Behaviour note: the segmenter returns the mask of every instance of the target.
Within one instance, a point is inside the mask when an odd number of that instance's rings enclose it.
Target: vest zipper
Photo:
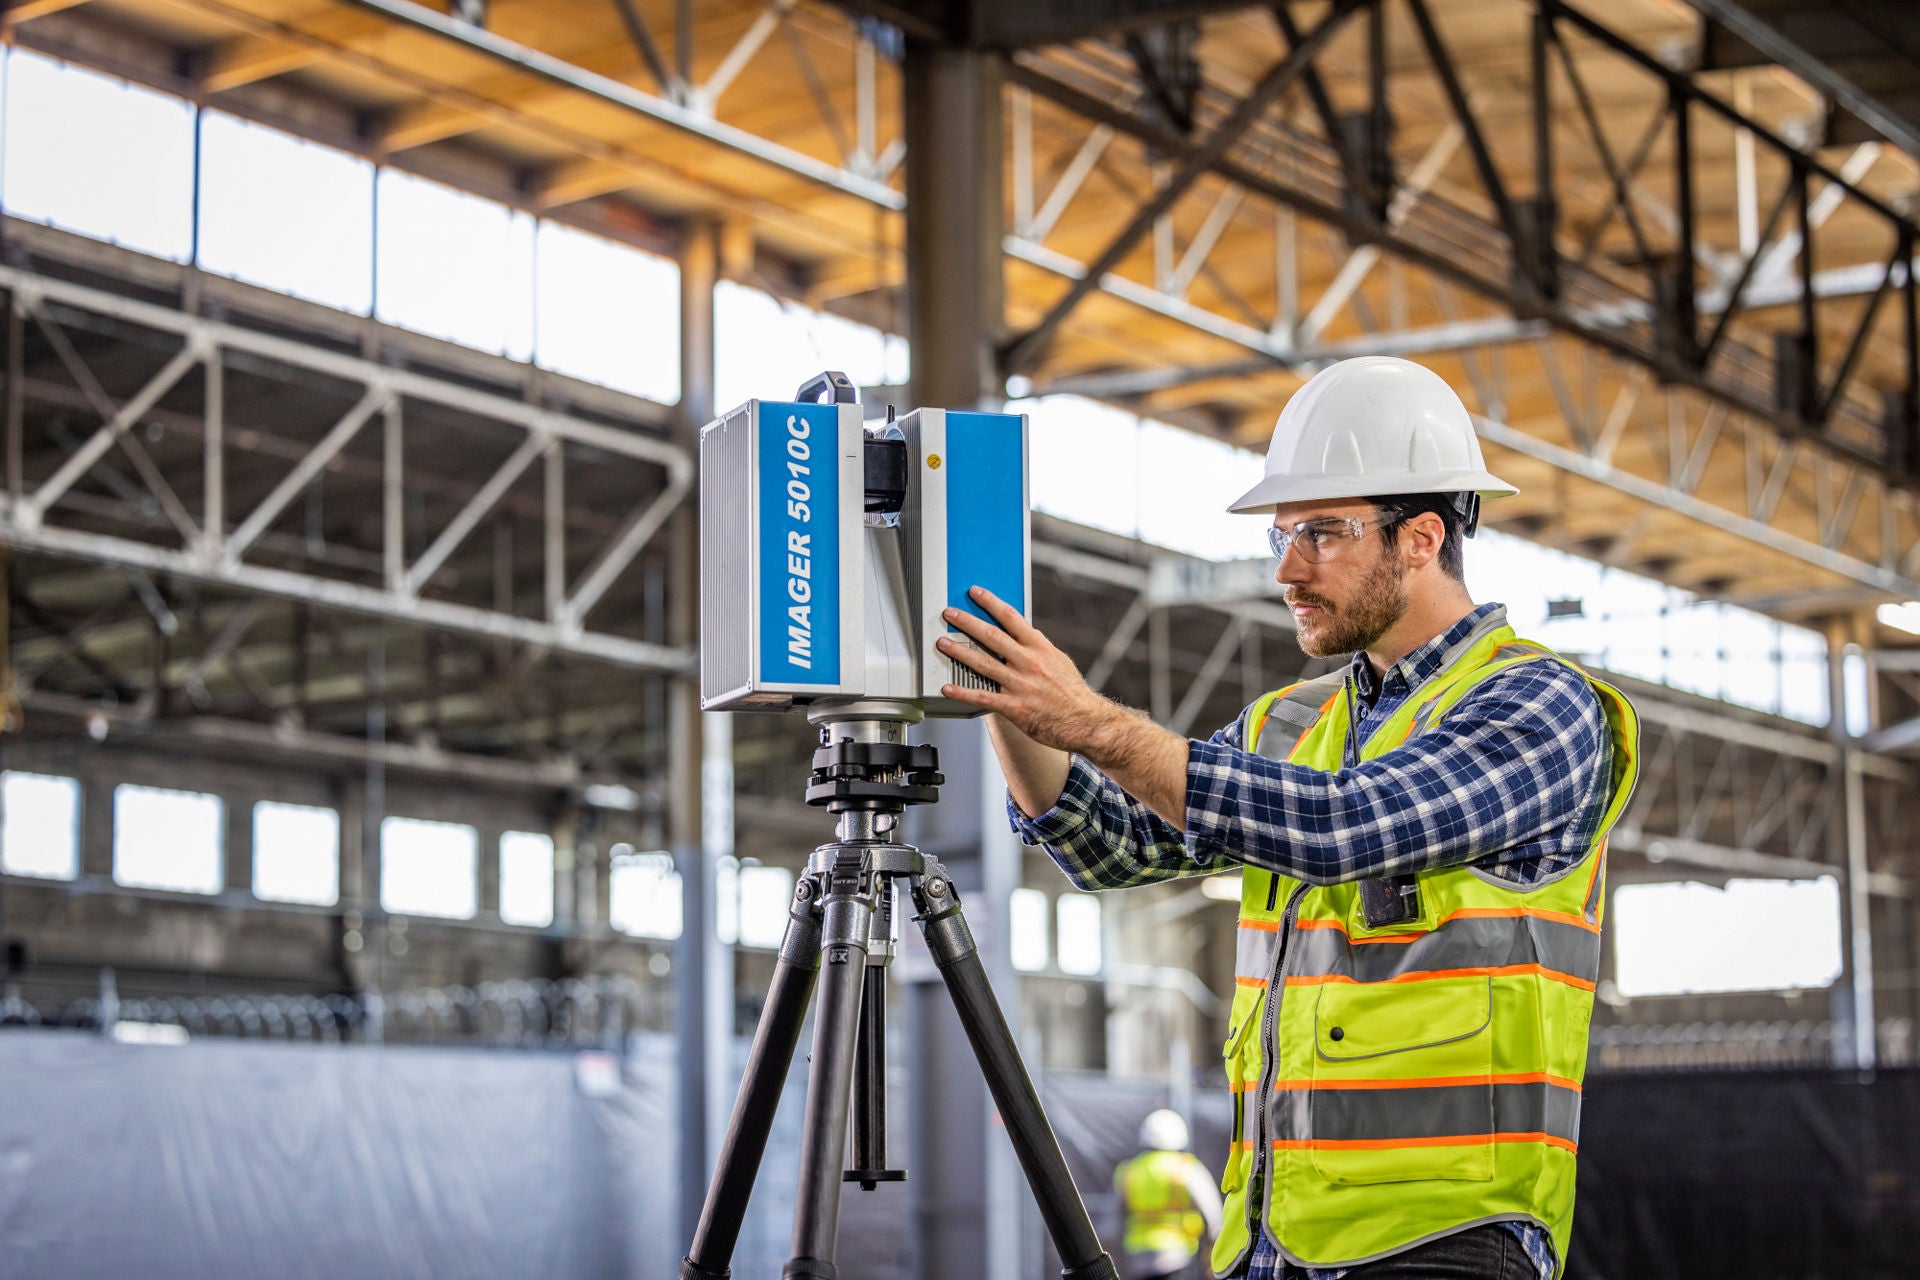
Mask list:
[[[1255,1141],[1255,1162],[1250,1178],[1248,1199],[1250,1240],[1255,1240],[1267,1216],[1271,1194],[1270,1147],[1267,1131],[1271,1086],[1277,1075],[1278,1049],[1275,1043],[1278,1007],[1284,992],[1284,971],[1291,933],[1298,906],[1309,886],[1300,883],[1291,893],[1280,923],[1275,961],[1268,983],[1268,995],[1261,1027],[1262,1071],[1256,1096],[1257,1126]]]
[[[1359,699],[1357,685],[1349,671],[1345,681],[1349,723],[1348,732],[1344,746],[1344,756],[1348,767],[1357,767],[1358,762],[1360,727]]]

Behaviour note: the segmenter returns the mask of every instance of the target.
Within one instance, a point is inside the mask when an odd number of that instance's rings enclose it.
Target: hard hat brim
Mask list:
[[[1413,493],[1477,493],[1485,500],[1514,496],[1520,490],[1482,469],[1415,476],[1400,473],[1371,477],[1363,475],[1315,476],[1268,475],[1227,507],[1229,513],[1256,514],[1269,512],[1280,505],[1302,502],[1352,500]]]

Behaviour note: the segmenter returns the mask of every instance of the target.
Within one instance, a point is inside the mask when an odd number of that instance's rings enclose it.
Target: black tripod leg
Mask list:
[[[1117,1280],[1115,1264],[1101,1247],[992,989],[950,879],[931,869],[915,889],[918,922],[957,1011],[1061,1261],[1063,1280]]]
[[[815,883],[804,878],[799,881],[775,969],[737,1099],[691,1247],[679,1270],[679,1280],[728,1280],[732,1257],[781,1093],[799,1039],[820,964],[821,917]]]
[[[835,1280],[834,1255],[847,1140],[850,1098],[873,907],[872,889],[858,869],[859,853],[849,850],[835,868],[824,907],[821,944],[824,966],[815,1018],[815,1033],[803,1131],[790,1260],[781,1273],[786,1280]]]

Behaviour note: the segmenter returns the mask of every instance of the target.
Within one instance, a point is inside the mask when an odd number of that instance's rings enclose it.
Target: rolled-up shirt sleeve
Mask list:
[[[1157,817],[1092,766],[1075,758],[1061,799],[1050,811],[1029,820],[1008,800],[1014,828],[1027,843],[1044,845],[1075,886],[1107,889],[1217,871],[1241,862],[1312,883],[1336,883],[1473,862],[1496,869],[1506,860],[1581,853],[1597,833],[1610,774],[1608,733],[1597,696],[1578,670],[1554,660],[1515,664],[1474,688],[1438,725],[1374,759],[1335,773],[1260,757],[1241,749],[1236,725],[1205,742],[1189,742],[1185,831]]]
[[[1012,828],[1026,844],[1042,846],[1076,888],[1091,890],[1126,887],[1184,877],[1209,874],[1222,868],[1195,860],[1180,830],[1137,801],[1097,768],[1075,755],[1062,793],[1054,807],[1035,817],[1027,817],[1008,794],[1007,811]],[[1237,724],[1215,734],[1208,744],[1190,742],[1189,749],[1210,745],[1230,750],[1238,744]]]

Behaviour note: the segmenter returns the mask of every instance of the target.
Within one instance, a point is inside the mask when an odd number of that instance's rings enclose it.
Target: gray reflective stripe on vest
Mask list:
[[[1450,671],[1469,651],[1489,634],[1507,625],[1507,613],[1504,605],[1497,605],[1475,625],[1468,634],[1447,649],[1436,668],[1436,672]]]
[[[1308,1110],[1311,1133],[1300,1135],[1318,1141],[1389,1141],[1506,1134],[1544,1134],[1573,1142],[1578,1138],[1581,1096],[1578,1090],[1545,1081],[1479,1083],[1390,1089],[1330,1089],[1315,1081]]]
[[[1257,1091],[1250,1082],[1241,1090],[1234,1093],[1235,1123],[1234,1141],[1250,1141],[1258,1131],[1257,1118]]]
[[[1346,674],[1344,670],[1326,674],[1300,683],[1272,703],[1252,750],[1263,758],[1285,761],[1302,737],[1318,722],[1322,706],[1343,686]],[[1252,726],[1243,726],[1243,744],[1247,741],[1246,731]]]
[[[1535,964],[1588,981],[1597,981],[1600,958],[1600,937],[1594,930],[1538,916],[1457,918],[1409,942],[1375,941],[1350,942],[1342,930],[1331,928],[1300,929],[1294,936],[1289,957],[1290,976],[1330,975],[1367,983],[1386,981],[1403,975],[1441,970]]]
[[[1498,606],[1461,640],[1450,646],[1442,658],[1438,672],[1448,672],[1469,650],[1507,622],[1505,606]],[[1440,716],[1438,705],[1447,691],[1443,689],[1422,706],[1409,733],[1410,737],[1426,732]],[[1566,661],[1560,654],[1530,641],[1516,640],[1503,647],[1501,653],[1513,650],[1539,657],[1546,657]]]
[[[1515,641],[1501,647],[1494,661],[1498,663],[1547,659],[1565,662],[1564,658],[1554,651],[1527,641]],[[1442,690],[1420,708],[1408,737],[1425,733],[1442,715],[1441,704],[1446,701],[1446,690]],[[1447,702],[1447,709],[1451,710],[1455,703]]]
[[[1235,972],[1236,978],[1258,979],[1264,982],[1271,974],[1278,943],[1278,933],[1276,929],[1253,928],[1243,924],[1236,930],[1236,951]]]
[[[1605,873],[1604,866],[1605,842],[1603,838],[1599,850],[1594,856],[1602,859],[1601,865],[1594,869],[1588,893],[1583,906],[1583,915],[1588,922],[1597,924],[1600,904],[1604,889]]]

